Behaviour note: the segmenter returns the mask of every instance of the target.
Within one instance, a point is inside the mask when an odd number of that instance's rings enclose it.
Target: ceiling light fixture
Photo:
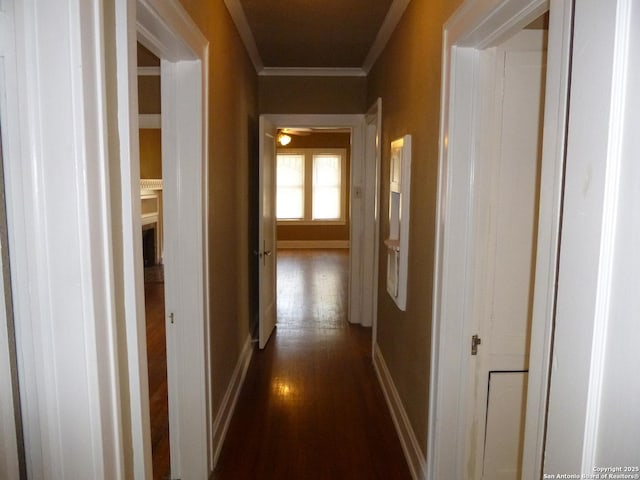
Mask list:
[[[288,145],[291,141],[291,137],[289,135],[282,133],[280,133],[277,138],[278,143],[280,143],[280,145],[284,146]]]

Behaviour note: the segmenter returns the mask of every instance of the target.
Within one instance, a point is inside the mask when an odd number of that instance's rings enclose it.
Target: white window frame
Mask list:
[[[277,156],[282,155],[303,155],[305,159],[304,166],[304,215],[302,219],[277,219],[277,225],[345,225],[347,217],[347,191],[349,187],[347,175],[346,154],[346,148],[278,148],[276,152]],[[341,160],[341,187],[340,210],[340,218],[334,220],[330,219],[324,219],[314,220],[312,211],[313,191],[313,157],[323,155],[339,155]]]

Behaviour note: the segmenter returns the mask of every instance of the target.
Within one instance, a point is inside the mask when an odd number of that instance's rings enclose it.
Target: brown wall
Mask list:
[[[160,76],[138,76],[138,94],[139,114],[161,114],[161,85]]]
[[[349,240],[349,218],[344,225],[283,225],[281,224],[277,226],[277,236],[278,240]],[[350,133],[314,133],[310,135],[301,136],[291,135],[292,141],[286,148],[345,148],[347,155],[346,162],[346,179],[350,178]],[[349,210],[349,189],[347,185],[347,196],[346,205],[347,213]]]
[[[378,96],[382,98],[382,142],[383,150],[381,202],[381,239],[388,238],[389,226],[385,221],[389,196],[390,142],[406,134],[412,134],[412,162],[409,260],[407,310],[401,313],[386,291],[386,252],[384,245],[380,245],[378,319],[377,341],[388,366],[421,447],[426,453],[431,343],[432,283],[434,264],[434,243],[437,185],[442,43],[443,24],[461,2],[460,0],[413,0],[409,5],[383,53],[375,64],[368,78],[368,93],[367,104],[372,104]]]
[[[162,178],[161,143],[161,129],[139,129],[139,136],[140,164],[140,179],[158,179]]]
[[[259,77],[259,113],[274,114],[280,113],[291,114],[302,114],[306,113],[321,114],[350,114],[361,113],[365,112],[366,88],[366,77],[304,77],[294,76],[290,77],[263,76]]]
[[[223,1],[180,0],[184,7],[209,41],[209,164],[208,186],[209,190],[208,248],[209,256],[211,323],[212,401],[216,415],[247,336],[250,331],[250,300],[253,296],[251,278],[257,278],[250,255],[253,232],[247,226],[256,223],[250,220],[250,212],[258,211],[252,204],[256,185],[250,185],[256,168],[258,86],[256,73]]]

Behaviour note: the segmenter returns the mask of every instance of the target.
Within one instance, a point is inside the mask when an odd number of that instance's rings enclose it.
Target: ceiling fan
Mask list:
[[[291,141],[291,135],[302,136],[306,136],[312,133],[312,128],[282,128],[278,130],[277,141],[280,145],[284,146],[288,145]]]

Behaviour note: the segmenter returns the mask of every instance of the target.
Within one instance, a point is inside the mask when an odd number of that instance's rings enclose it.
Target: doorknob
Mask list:
[[[271,250],[267,250],[263,253],[267,256],[269,256],[273,253],[272,252]]]

